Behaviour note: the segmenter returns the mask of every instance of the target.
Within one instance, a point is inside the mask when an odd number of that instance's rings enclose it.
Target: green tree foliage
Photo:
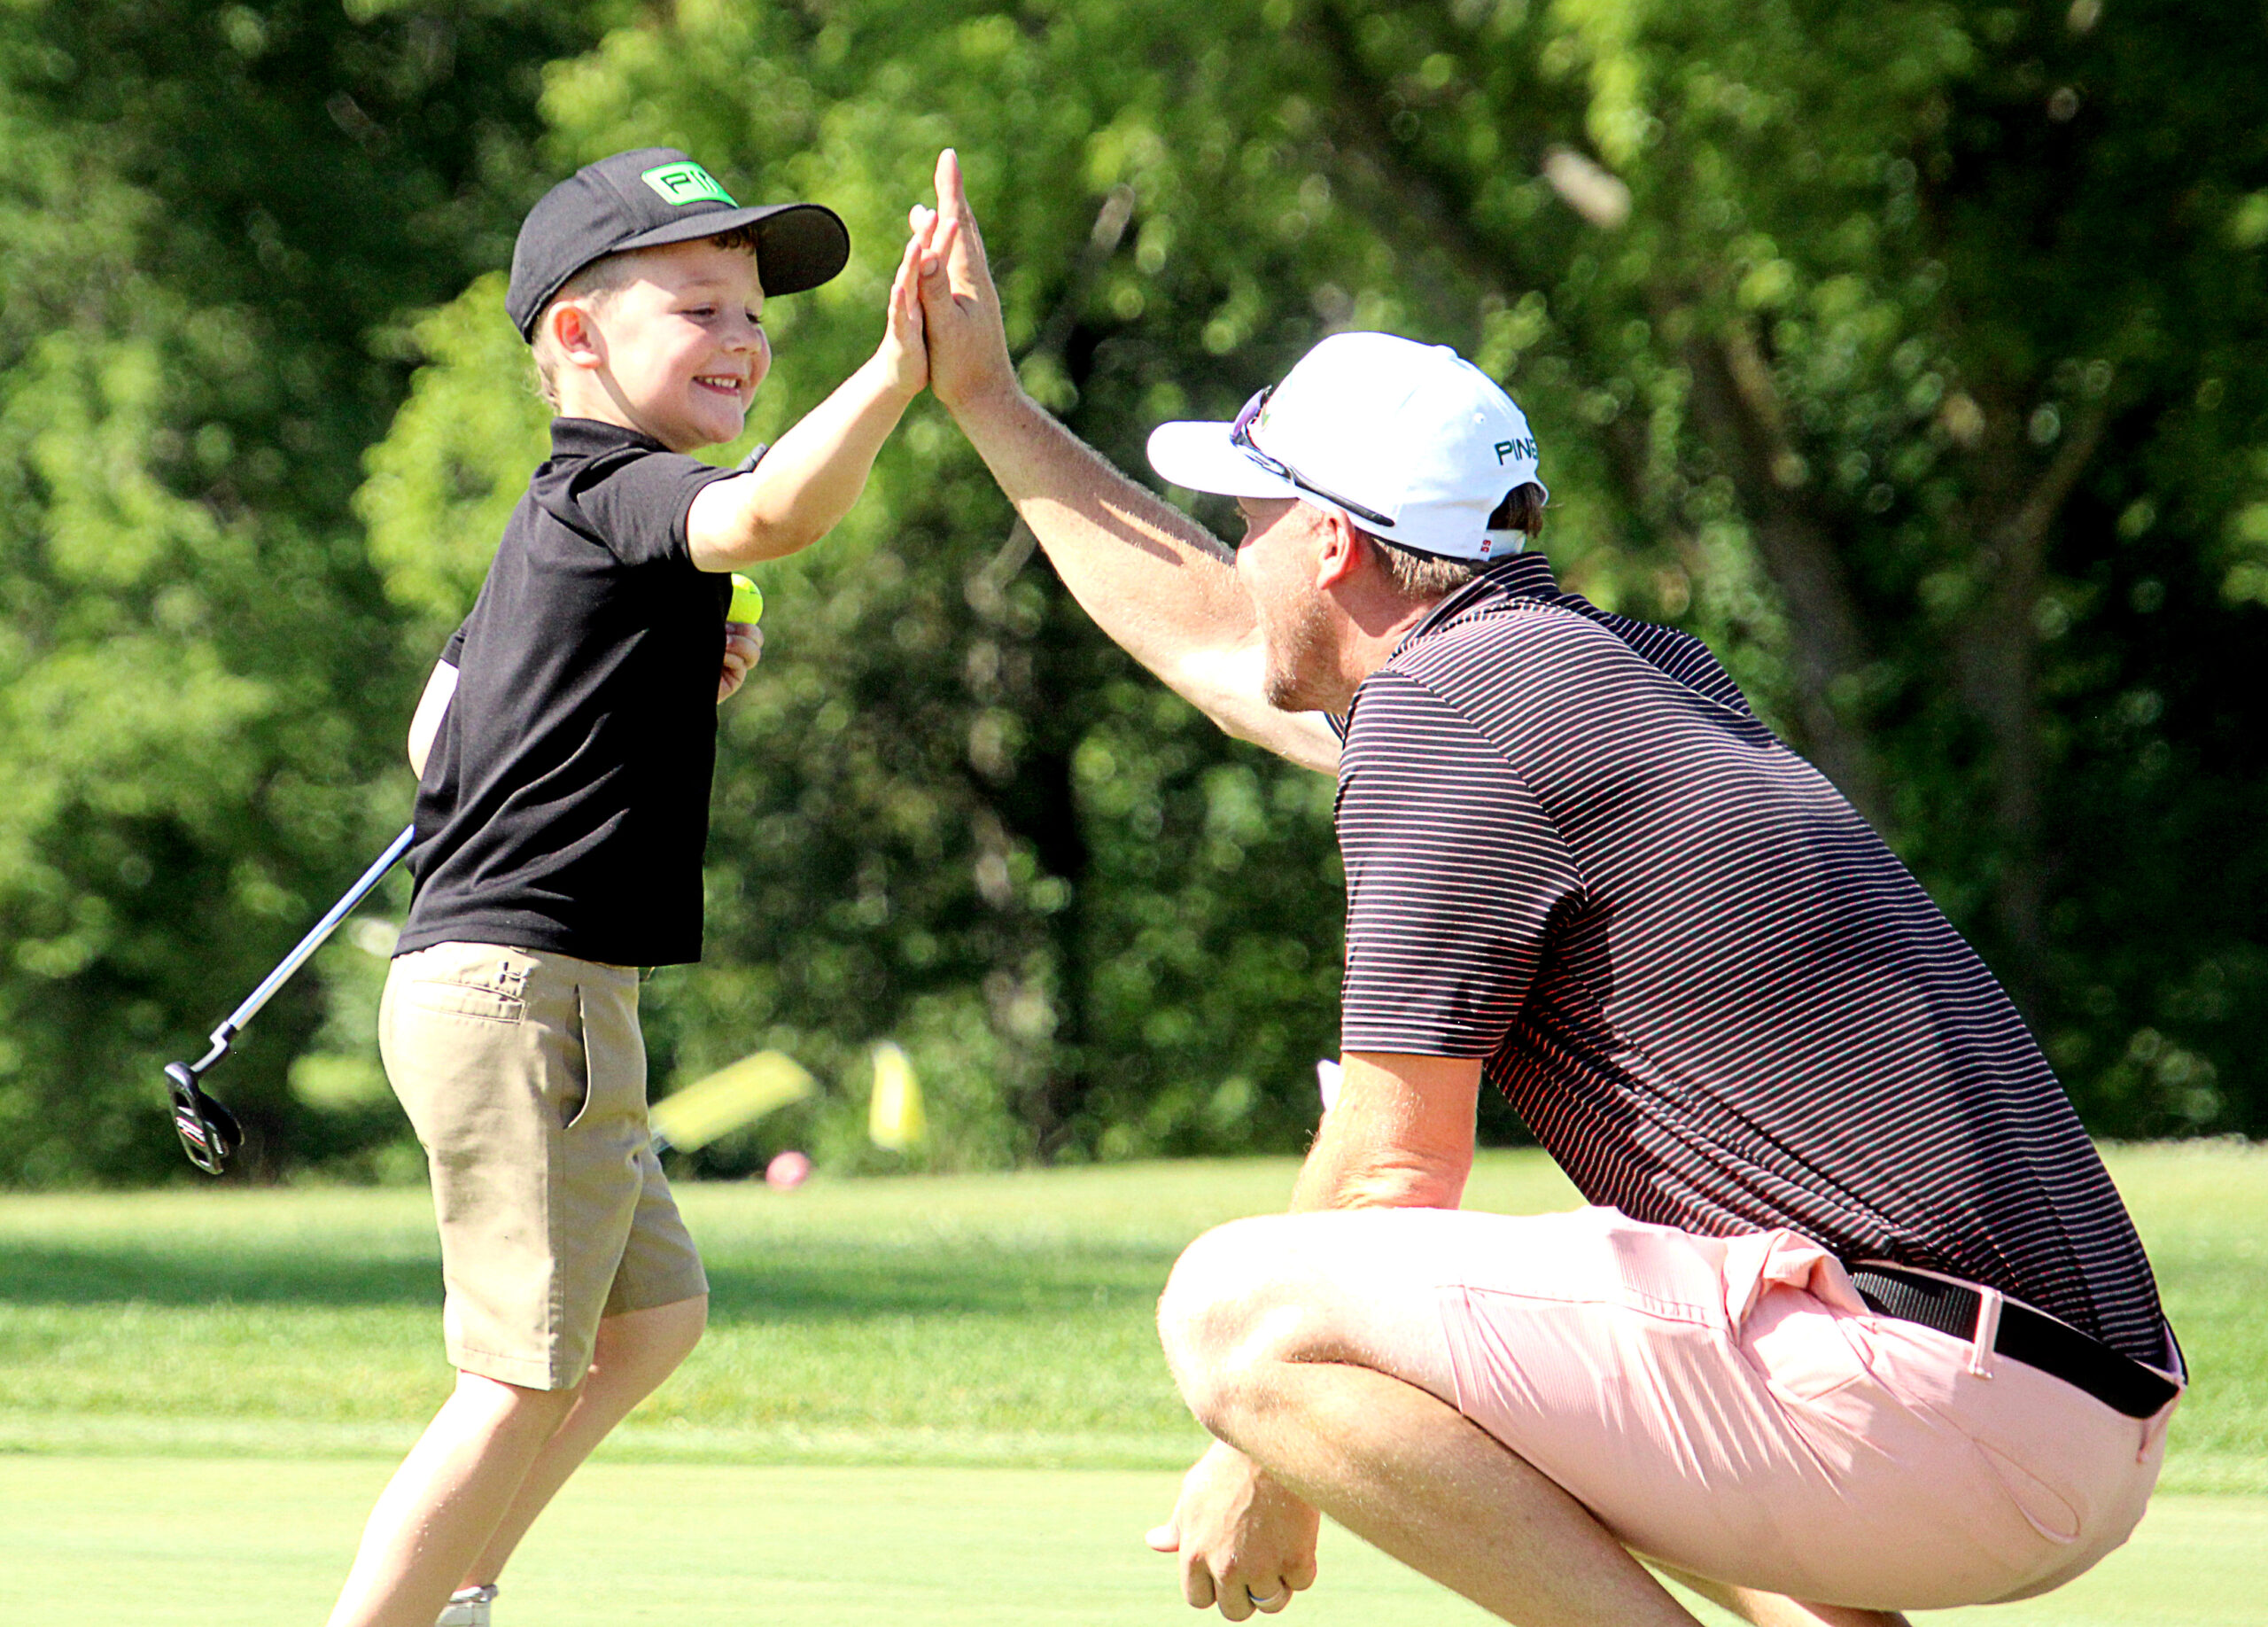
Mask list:
[[[298,934],[406,801],[398,784],[371,794],[409,694],[392,614],[347,513],[362,448],[384,432],[406,377],[396,314],[451,295],[509,239],[517,159],[532,128],[538,61],[584,43],[555,8],[504,5],[19,5],[0,21],[0,1179],[143,1179],[176,1167],[155,1071],[224,1013]],[[322,1156],[338,1140],[285,1089],[285,1067],[321,1015],[313,982],[280,998],[229,1083],[269,1159]]]
[[[0,1137],[27,1176],[93,1160],[37,1125],[158,1041],[207,1020],[373,844],[407,795],[391,754],[410,686],[465,606],[544,434],[493,270],[534,179],[516,137],[529,70],[544,56],[542,172],[652,141],[687,145],[747,199],[818,198],[851,222],[851,272],[766,313],[781,354],[751,438],[776,436],[872,344],[894,247],[939,144],[963,151],[1029,388],[1126,468],[1160,418],[1226,415],[1325,331],[1378,325],[1457,345],[1508,383],[1536,423],[1556,499],[1547,544],[1564,579],[1603,603],[1708,637],[1766,712],[1874,818],[2018,993],[2092,1124],[2109,1134],[2263,1128],[2263,688],[2249,670],[2268,597],[2268,401],[2251,360],[2267,335],[2268,131],[2257,7],[2063,4],[1270,0],[1226,6],[711,2],[628,17],[573,56],[534,10],[196,11],[209,60],[133,51],[158,7],[12,12],[5,412],[8,762],[35,790],[0,814],[0,901],[11,941]],[[710,960],[649,988],[658,1082],[778,1044],[831,1081],[828,1096],[708,1162],[739,1169],[785,1136],[852,1158],[866,1046],[895,1034],[931,1086],[937,1163],[1293,1144],[1335,1025],[1339,903],[1325,783],[1227,741],[1132,669],[1069,605],[950,424],[920,406],[838,534],[770,573],[767,662],[728,713],[711,860]],[[330,1025],[284,1093],[281,1062],[320,1020],[311,982],[252,1090],[288,1157],[331,1156],[399,1132],[369,1098],[369,955],[345,945],[324,959]],[[367,555],[340,505],[401,384],[383,341],[423,307],[408,346],[424,361],[356,500]],[[115,1173],[147,1167],[147,1137],[107,1109],[82,1117]],[[218,603],[233,580],[230,641],[159,617],[172,585]],[[153,705],[105,650],[128,635],[158,641]],[[118,586],[71,560],[151,560]],[[308,368],[323,411],[276,405]],[[256,482],[263,447],[295,478]]]
[[[1566,4],[1543,11],[1307,12],[1293,22],[1334,77],[1339,141],[1375,167],[1409,237],[1456,262],[1456,292],[1534,312],[1522,378],[1565,443],[1590,443],[1618,554],[1668,549],[1674,559],[1631,607],[1675,616],[1689,583],[1721,583],[1727,542],[1760,571],[1776,616],[1720,629],[1777,658],[1765,686],[1794,735],[1894,840],[2000,969],[2100,1131],[2261,1126],[2259,1070],[2236,1037],[2263,1020],[2259,833],[2242,806],[2259,778],[2259,687],[2242,675],[2259,619],[2227,549],[2256,510],[2267,399],[2231,364],[2268,326],[2256,226],[2268,167],[2256,13],[2233,6],[2146,19],[2082,0],[2068,7]],[[1581,126],[1550,106],[1572,85],[1581,89]]]

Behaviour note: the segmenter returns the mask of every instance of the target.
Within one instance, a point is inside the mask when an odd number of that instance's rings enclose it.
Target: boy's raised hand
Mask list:
[[[926,387],[929,380],[929,362],[920,292],[920,278],[923,245],[918,237],[909,239],[891,285],[888,300],[886,331],[877,354],[887,370],[892,385],[910,397]]]

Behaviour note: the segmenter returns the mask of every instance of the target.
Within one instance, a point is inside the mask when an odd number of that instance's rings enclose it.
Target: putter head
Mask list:
[[[229,1157],[237,1150],[244,1140],[240,1125],[229,1110],[201,1090],[196,1075],[186,1063],[175,1062],[164,1068],[170,1091],[174,1125],[186,1155],[194,1165],[207,1173],[218,1176],[224,1172]]]

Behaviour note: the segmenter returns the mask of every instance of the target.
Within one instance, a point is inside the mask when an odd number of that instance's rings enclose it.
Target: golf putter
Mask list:
[[[405,829],[346,892],[237,1008],[211,1032],[209,1052],[194,1063],[173,1062],[164,1067],[171,1098],[174,1124],[185,1153],[193,1164],[208,1174],[220,1175],[244,1140],[241,1127],[229,1111],[201,1089],[199,1079],[228,1055],[242,1030],[405,854],[415,838],[415,826]]]

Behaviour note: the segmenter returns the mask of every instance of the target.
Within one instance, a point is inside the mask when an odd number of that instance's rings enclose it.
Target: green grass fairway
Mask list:
[[[1185,1620],[1166,1563],[1139,1545],[1202,1440],[1171,1392],[1150,1321],[1156,1294],[1178,1249],[1218,1219],[1281,1208],[1293,1166],[1277,1160],[813,1185],[785,1195],[756,1186],[692,1187],[682,1195],[716,1284],[712,1334],[680,1374],[627,1425],[540,1528],[513,1578],[509,1627],[665,1620],[688,1627],[772,1616],[812,1623]],[[156,1194],[0,1197],[0,1624],[56,1617],[58,1600],[123,1623],[302,1623],[321,1618],[375,1490],[446,1390],[431,1216],[423,1191],[183,1189]],[[2217,1145],[2112,1149],[2109,1161],[2136,1214],[2200,1380],[2174,1427],[2164,1491],[2132,1545],[2048,1600],[1933,1620],[2268,1627],[2268,1152]],[[1328,1584],[1294,1613],[1317,1624],[1477,1622],[1478,1613],[1348,1540],[1326,1547]],[[1467,1202],[1506,1212],[1568,1206],[1574,1195],[1539,1154],[1484,1156]]]
[[[1171,1496],[1175,1476],[1161,1472],[779,1467],[596,1463],[571,1486],[532,1537],[509,1585],[507,1621],[529,1627],[704,1626],[773,1620],[813,1627],[947,1627],[1072,1622],[1092,1627],[1201,1622],[1179,1602],[1169,1561],[1146,1550],[1139,1537]],[[92,1620],[144,1627],[277,1627],[321,1620],[384,1464],[183,1459],[0,1458],[0,1622]],[[2048,1600],[1922,1618],[1977,1627],[2254,1627],[2268,1618],[2268,1505],[2252,1498],[2162,1498],[2132,1545]],[[1493,1619],[1332,1529],[1325,1529],[1322,1580],[1285,1618],[1314,1627],[1454,1627]]]

